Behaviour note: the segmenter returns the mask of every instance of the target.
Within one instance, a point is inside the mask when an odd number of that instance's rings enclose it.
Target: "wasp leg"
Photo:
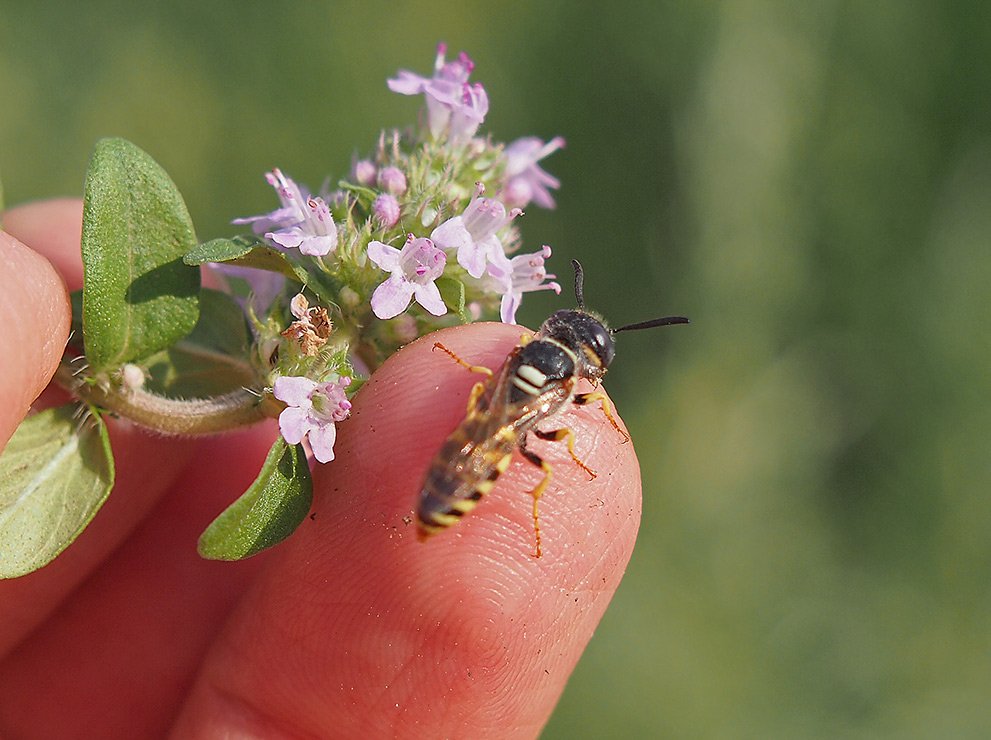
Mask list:
[[[440,349],[453,359],[458,364],[472,372],[486,375],[492,377],[494,373],[490,368],[484,366],[472,365],[464,360],[459,356],[440,342],[435,342],[432,349]]]
[[[472,388],[469,395],[466,411],[469,415],[474,413],[475,411],[478,400],[483,394],[485,390],[485,384],[481,382],[477,382]]]
[[[489,368],[484,366],[472,365],[464,360],[451,350],[439,342],[435,342],[432,349],[440,349],[448,355],[456,362],[470,371],[492,377],[494,372]],[[470,393],[467,405],[467,412],[470,414],[474,412],[478,400],[484,392],[485,388],[484,384],[480,382],[474,385]]]
[[[538,455],[526,448],[526,440],[525,435],[520,441],[519,449],[522,455],[530,462],[541,469],[544,473],[544,477],[530,493],[533,499],[533,517],[536,545],[536,557],[540,558],[542,554],[538,507],[539,500],[550,481],[552,476],[552,467]]]
[[[597,400],[601,402],[601,407],[604,414],[615,430],[623,436],[623,443],[629,442],[629,437],[619,426],[612,412],[612,406],[607,396],[603,392],[596,391],[596,392],[577,394],[573,400],[576,405],[581,406],[587,405]]]
[[[551,431],[531,430],[538,438],[549,441],[556,441],[567,440],[567,446],[569,454],[576,464],[593,479],[597,477],[597,473],[586,465],[576,454],[574,449],[575,443],[575,435],[572,429],[566,428],[563,428]]]

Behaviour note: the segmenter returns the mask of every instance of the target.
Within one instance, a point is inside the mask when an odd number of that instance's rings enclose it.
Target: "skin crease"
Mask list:
[[[314,509],[294,536],[274,549],[239,564],[202,561],[195,553],[195,539],[210,520],[251,482],[275,433],[272,423],[224,437],[195,440],[154,438],[121,423],[110,425],[119,474],[116,489],[87,532],[47,569],[0,585],[0,737],[263,737],[534,737],[543,726],[623,575],[640,518],[640,480],[633,445],[612,428],[596,405],[571,409],[545,428],[568,425],[577,433],[577,455],[599,474],[592,482],[571,460],[564,444],[533,440],[530,447],[552,463],[555,475],[540,504],[544,556],[536,560],[529,493],[543,474],[518,456],[493,490],[462,523],[420,544],[411,516],[431,456],[464,415],[468,390],[479,379],[431,347],[438,340],[473,363],[496,368],[519,340],[521,329],[494,323],[453,328],[413,343],[389,360],[355,398],[351,418],[338,426],[337,460],[314,470]],[[42,259],[25,252],[38,275],[28,296],[0,304],[3,326],[26,325],[12,358],[17,367],[0,381],[3,397],[32,396],[54,367],[62,340],[50,340],[55,323],[64,336],[65,290]],[[52,261],[71,288],[80,284],[78,200],[27,205],[3,215],[7,231]],[[21,274],[0,272],[0,296],[21,282]],[[16,426],[19,410],[6,403],[0,421]]]

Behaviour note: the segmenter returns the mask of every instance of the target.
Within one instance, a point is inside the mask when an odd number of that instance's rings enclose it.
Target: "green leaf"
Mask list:
[[[245,493],[212,522],[200,537],[198,549],[201,556],[208,559],[225,560],[237,560],[249,557],[280,542],[292,533],[307,515],[312,501],[312,483],[303,445],[288,446],[280,436],[269,452],[258,476]]]
[[[77,405],[69,405],[44,411],[29,417],[21,423],[0,456],[0,578],[12,578],[27,574],[49,563],[79,535],[103,504],[114,483],[114,464],[105,425],[94,411],[87,418],[79,418]]]
[[[248,359],[249,330],[242,308],[226,293],[204,288],[201,293],[200,318],[192,332],[167,349],[155,354],[143,363],[150,375],[146,388],[152,392],[172,398],[201,398],[225,394],[243,386],[251,387],[257,384],[257,376]]]
[[[0,178],[0,216],[5,209],[4,191],[3,188],[2,178]]]
[[[82,239],[84,277],[82,322],[87,359],[95,373],[110,369],[130,361],[142,359],[186,336],[195,326],[198,316],[199,270],[183,263],[182,258],[197,242],[183,199],[165,171],[147,154],[126,140],[116,138],[99,140],[92,157],[86,179]]]
[[[450,277],[441,277],[436,280],[436,284],[438,288],[446,306],[453,312],[457,314],[462,322],[466,324],[471,322],[471,318],[466,309],[465,287],[461,281]]]
[[[303,284],[307,283],[308,277],[305,271],[291,262],[284,253],[269,246],[254,237],[239,236],[231,239],[219,238],[198,245],[183,256],[183,261],[188,265],[201,265],[207,263],[222,263],[279,273],[296,282]]]
[[[359,200],[369,204],[373,202],[379,193],[373,189],[342,180],[337,183],[339,188],[356,196]]]
[[[71,319],[70,330],[74,338],[77,342],[82,332],[82,310],[83,292],[81,288],[70,292]]]

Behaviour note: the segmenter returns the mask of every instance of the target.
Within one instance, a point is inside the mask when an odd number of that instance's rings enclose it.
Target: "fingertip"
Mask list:
[[[640,512],[639,472],[633,449],[594,407],[567,410],[565,419],[577,435],[576,452],[598,473],[593,481],[570,459],[565,445],[535,442],[555,471],[541,504],[544,557],[534,558],[531,490],[540,480],[541,470],[516,458],[492,492],[472,514],[447,531],[418,543],[413,512],[427,466],[443,441],[464,416],[469,388],[483,376],[471,373],[432,346],[438,340],[469,363],[497,368],[520,339],[521,328],[495,324],[478,324],[446,330],[414,342],[385,363],[355,398],[351,419],[341,424],[335,462],[316,469],[314,513],[280,551],[276,563],[248,596],[203,673],[181,728],[217,728],[217,719],[234,727],[230,711],[262,728],[286,724],[302,734],[390,734],[413,726],[424,736],[539,733],[614,592],[632,550]],[[306,673],[305,691],[299,690],[299,672]],[[241,648],[255,639],[253,651]]]
[[[3,229],[0,234],[0,262],[5,267],[0,273],[0,322],[4,329],[0,334],[0,357],[5,357],[3,384],[0,388],[0,448],[4,445],[27,412],[30,405],[48,383],[58,364],[69,332],[71,312],[66,285],[75,288],[82,284],[80,245],[82,202],[78,199],[66,198],[29,203],[10,209],[3,214]]]
[[[74,290],[82,286],[82,266],[80,246],[82,223],[82,201],[77,198],[60,198],[23,204],[11,209],[3,214],[3,229],[33,250],[48,259],[69,289]]]
[[[4,359],[4,373],[0,383],[0,449],[5,444],[34,401],[48,383],[58,365],[68,336],[71,319],[71,310],[65,285],[50,262],[45,257],[29,248],[9,233],[0,232],[0,264],[4,265],[0,278],[0,355]]]

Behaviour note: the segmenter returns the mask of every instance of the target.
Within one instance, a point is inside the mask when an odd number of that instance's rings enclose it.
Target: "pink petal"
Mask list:
[[[304,236],[301,240],[299,246],[300,253],[312,256],[323,256],[336,249],[337,243],[337,236],[336,235]]]
[[[413,95],[423,92],[426,85],[430,80],[407,70],[400,70],[397,77],[392,79],[387,79],[387,85],[390,90],[397,93],[407,95]]]
[[[530,183],[525,177],[520,176],[510,179],[502,195],[507,204],[520,207],[526,207],[533,199],[534,193]]]
[[[310,429],[309,415],[307,409],[290,406],[285,409],[279,416],[279,425],[281,434],[287,443],[295,445],[299,443]]]
[[[511,276],[513,272],[513,262],[501,251],[501,244],[499,249],[496,253],[488,255],[487,274],[505,284],[507,291],[511,285]]]
[[[295,248],[299,247],[306,235],[299,227],[293,227],[273,232],[265,233],[265,238],[269,239],[279,245],[286,248]]]
[[[497,262],[506,257],[502,242],[494,234],[487,237],[483,240],[477,243],[478,248],[485,254],[486,258],[489,262]]]
[[[447,308],[435,283],[431,282],[423,285],[416,285],[413,290],[417,302],[430,313],[436,316],[440,316],[447,313]]]
[[[414,285],[399,276],[393,275],[375,289],[371,299],[371,304],[374,314],[381,319],[390,319],[402,313],[409,304],[414,292]]]
[[[464,225],[462,216],[456,216],[446,221],[432,231],[430,238],[436,246],[445,249],[457,249],[472,243],[472,238]]]
[[[457,261],[472,277],[477,278],[481,277],[485,270],[486,262],[486,252],[482,246],[473,242],[459,247],[457,254]]]
[[[556,202],[548,190],[543,187],[538,187],[533,191],[532,201],[542,208],[549,209],[554,209],[556,206]],[[556,185],[552,187],[557,187]]]
[[[293,407],[304,407],[308,409],[311,404],[309,396],[318,383],[308,378],[297,376],[283,376],[276,379],[273,385],[273,396]]]
[[[514,293],[511,291],[503,295],[501,300],[500,317],[502,322],[508,324],[516,324],[515,315],[521,303],[522,297],[522,293]]]
[[[309,444],[314,456],[319,462],[324,463],[331,462],[334,458],[334,453],[333,449],[336,438],[336,425],[332,422],[327,422],[312,426],[308,436]]]
[[[428,116],[428,126],[434,138],[438,138],[446,131],[451,119],[451,103],[444,100],[438,100],[429,87],[426,91],[425,100],[427,106]]]
[[[385,244],[379,241],[372,241],[368,244],[367,251],[367,256],[375,265],[384,270],[391,272],[399,268],[400,250]]]

